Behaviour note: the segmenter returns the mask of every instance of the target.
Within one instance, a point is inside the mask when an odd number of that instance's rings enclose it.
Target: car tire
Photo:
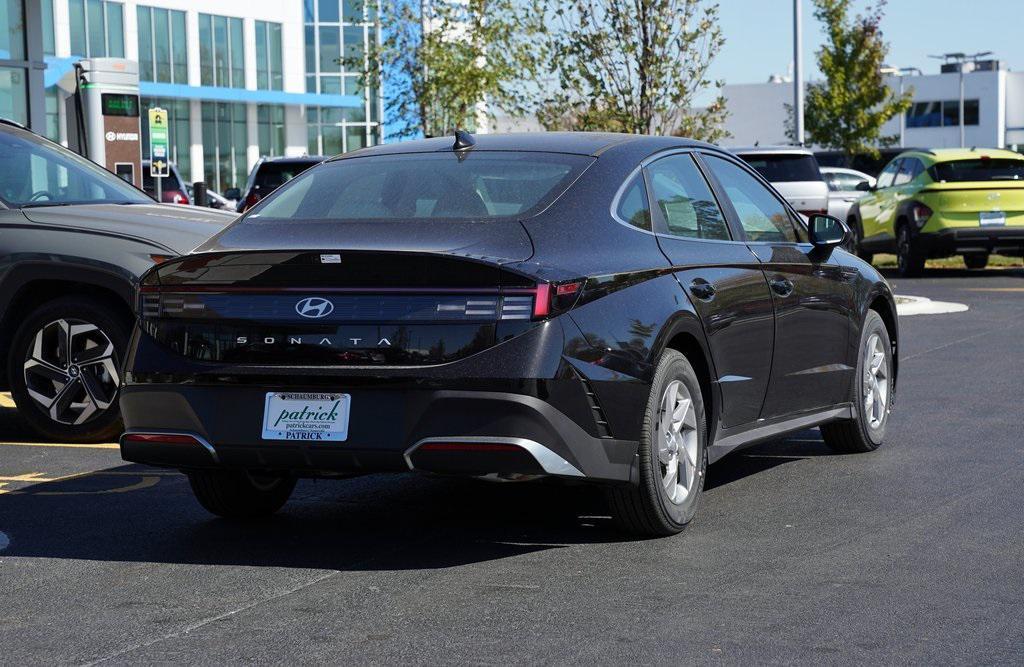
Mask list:
[[[9,386],[20,415],[33,430],[48,440],[75,443],[110,442],[123,431],[117,399],[120,380],[120,363],[127,346],[130,322],[115,306],[103,300],[87,296],[68,296],[47,302],[30,312],[13,337],[7,360]]]
[[[279,510],[288,501],[297,481],[292,477],[270,477],[264,478],[252,475],[245,471],[215,471],[192,471],[187,473],[190,485],[197,500],[207,511],[218,516],[235,519],[250,519],[268,516]]]
[[[926,257],[920,250],[914,247],[914,242],[908,224],[902,224],[897,231],[897,264],[899,276],[907,278],[917,277],[923,274]]]
[[[833,422],[820,426],[824,441],[833,450],[844,453],[859,453],[873,451],[883,444],[895,389],[891,343],[884,321],[876,311],[869,310],[862,329],[856,373],[854,377],[851,398],[855,415],[853,419]]]
[[[694,517],[704,485],[707,465],[707,434],[704,403],[698,378],[687,358],[676,350],[666,350],[656,370],[644,416],[638,455],[639,483],[635,486],[612,487],[607,490],[614,521],[619,527],[629,532],[645,536],[667,536],[681,532]]]
[[[863,230],[859,219],[852,215],[847,222],[848,226],[853,233],[854,237],[853,246],[853,251],[856,256],[870,264],[873,260],[873,253],[866,251],[862,248],[863,238]]]
[[[963,255],[963,260],[967,269],[978,270],[985,269],[989,262],[990,257],[988,253],[972,253]]]

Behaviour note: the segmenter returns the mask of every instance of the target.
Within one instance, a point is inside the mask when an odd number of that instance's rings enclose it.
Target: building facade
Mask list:
[[[169,110],[171,156],[185,180],[206,182],[217,191],[243,186],[249,172],[260,157],[341,153],[381,142],[381,93],[359,85],[370,45],[379,39],[378,23],[359,0],[219,0],[205,4],[194,0],[0,0],[0,115],[22,122],[58,141],[66,141],[66,119],[56,82],[85,57],[122,57],[139,62],[142,116],[155,105]],[[143,122],[143,154],[147,159],[148,141]],[[33,85],[30,76],[42,74],[42,85]],[[45,91],[43,101],[32,104],[40,89]]]
[[[1024,151],[1024,73],[1004,70],[995,63],[991,69],[965,72],[963,76],[964,103],[963,146],[998,147]],[[902,117],[893,118],[883,126],[883,135],[897,137],[897,146],[936,148],[961,146],[960,110],[960,72],[886,77],[886,84],[895,92],[912,91],[912,106]],[[787,144],[792,142],[786,135],[788,122],[787,105],[792,105],[793,91],[792,82],[771,82],[759,84],[726,85],[723,91],[729,112],[724,128],[732,134],[724,143],[735,146]]]

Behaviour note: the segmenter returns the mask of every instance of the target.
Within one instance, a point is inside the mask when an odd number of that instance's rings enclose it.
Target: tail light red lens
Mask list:
[[[926,223],[933,213],[932,209],[925,205],[919,202],[915,202],[911,208],[911,215],[917,228],[922,228]]]
[[[246,197],[244,203],[243,210],[247,210],[253,206],[260,201],[260,196],[254,192],[250,192]]]
[[[191,436],[183,434],[165,434],[131,433],[124,436],[125,442],[146,443],[177,444],[201,444],[197,439]]]

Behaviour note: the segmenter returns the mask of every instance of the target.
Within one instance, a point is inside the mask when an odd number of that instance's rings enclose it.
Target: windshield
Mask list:
[[[82,204],[115,203],[153,203],[153,200],[129,184],[92,162],[75,154],[68,150],[25,131],[13,128],[3,128],[0,132],[0,201],[12,208]]]
[[[459,155],[453,152],[401,154],[344,159],[325,163],[301,176],[267,200],[248,218],[320,220],[399,220],[418,219],[479,220],[509,217],[527,217],[537,212],[553,200],[592,162],[592,158],[576,155],[523,152],[470,152]]]
[[[1024,180],[1024,160],[1003,158],[995,159],[983,158],[950,161],[935,164],[930,169],[933,180],[940,182],[956,182],[1006,180]]]
[[[812,155],[792,154],[753,154],[739,156],[763,176],[768,182],[786,182],[821,181],[822,179],[816,159]]]

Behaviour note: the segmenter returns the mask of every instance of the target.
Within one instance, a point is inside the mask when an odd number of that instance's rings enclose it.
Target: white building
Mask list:
[[[996,69],[964,73],[964,146],[1005,147],[1024,150],[1024,73]],[[913,104],[903,118],[892,118],[883,128],[883,135],[902,136],[901,147],[960,147],[961,143],[959,116],[960,76],[958,72],[936,74],[886,78],[886,82],[896,93],[901,89],[913,91]],[[787,114],[785,105],[792,104],[793,94],[792,82],[726,85],[723,91],[730,112],[724,127],[733,135],[724,143],[734,146],[784,144],[791,142],[786,135]]]
[[[82,57],[123,57],[140,62],[142,115],[153,105],[169,109],[171,156],[186,181],[206,181],[215,191],[243,185],[249,172],[261,155],[337,154],[381,141],[381,101],[379,92],[361,88],[358,72],[345,71],[345,58],[360,59],[379,36],[375,17],[369,15],[362,0],[218,0],[204,3],[197,0],[0,0],[0,14],[10,19],[5,34],[15,41],[20,32],[28,47],[0,43],[0,114],[40,129],[32,75],[40,69],[35,27],[41,25],[45,96],[45,133],[57,141],[67,138],[65,112],[58,100],[56,82]],[[10,83],[23,70],[30,85]],[[12,71],[4,85],[5,64],[18,65]],[[149,137],[143,136],[144,158]]]

